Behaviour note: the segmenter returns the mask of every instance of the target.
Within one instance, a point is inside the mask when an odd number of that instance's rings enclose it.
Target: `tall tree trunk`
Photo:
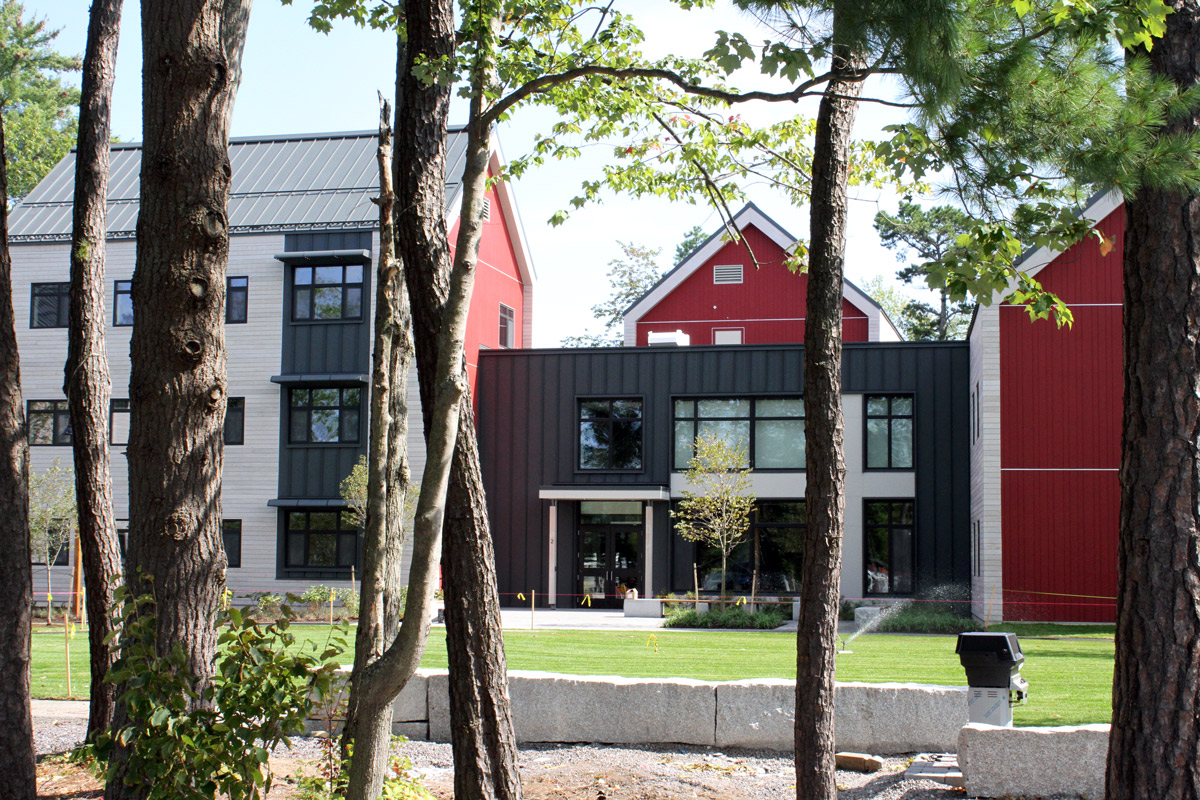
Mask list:
[[[1125,204],[1124,283],[1124,401],[1115,672],[1106,795],[1111,800],[1200,798],[1200,385],[1200,196],[1145,188]],[[1166,22],[1166,33],[1149,55],[1152,72],[1171,77],[1182,91],[1200,83],[1200,2],[1176,0]],[[1165,133],[1195,133],[1200,117],[1194,116],[1174,123]]]
[[[5,578],[0,583],[0,777],[0,800],[34,800],[37,794],[30,697],[32,571],[28,521],[28,450],[12,300],[11,260],[7,240],[7,175],[4,152],[3,110],[0,106],[0,508],[0,564],[5,564]]]
[[[837,792],[834,767],[834,684],[840,572],[844,526],[845,480],[841,386],[841,319],[850,142],[861,82],[854,77],[855,55],[840,43],[833,50],[832,69],[835,75],[828,85],[820,105],[814,144],[810,220],[810,244],[804,350],[805,361],[804,390],[806,413],[806,525],[798,631],[795,724],[795,757],[797,796],[809,800],[836,800]],[[834,5],[834,42],[847,41],[841,34],[843,4]]]
[[[380,250],[377,270],[367,510],[365,530],[359,619],[346,725],[342,740],[342,756],[347,759],[354,744],[351,772],[366,798],[379,797],[390,751],[392,717],[389,701],[369,707],[360,703],[365,668],[379,658],[396,637],[399,622],[397,608],[401,585],[399,564],[403,539],[403,501],[409,481],[405,444],[407,431],[406,385],[412,350],[407,293],[394,245],[391,107],[384,101],[381,108],[378,155],[380,175]]]
[[[445,524],[444,584],[450,681],[450,708],[456,796],[484,800],[515,800],[521,796],[499,612],[499,598],[470,398],[464,396],[450,479]],[[438,379],[431,367],[440,358],[439,334],[450,321],[448,309],[454,298],[444,206],[445,121],[451,92],[448,86],[427,84],[413,75],[408,63],[398,66],[397,101],[398,236],[410,291],[422,404],[428,433]],[[473,269],[479,245],[481,204],[486,190],[489,132],[480,123],[482,83],[489,79],[490,62],[484,57],[472,78],[473,92],[463,184],[463,203],[453,271]],[[423,53],[432,60],[454,52],[452,4],[445,0],[407,16],[410,60]]]
[[[110,380],[105,337],[104,281],[111,103],[123,0],[95,0],[92,5],[83,69],[74,195],[68,352],[63,387],[68,400],[71,422],[81,558],[85,578],[90,658],[90,701],[87,734],[89,741],[112,726],[115,686],[103,680],[116,658],[115,647],[106,641],[112,629],[109,612],[120,577],[120,560],[111,490],[109,437]]]
[[[186,667],[204,684],[211,674],[217,636],[213,623],[224,584],[226,561],[221,538],[220,505],[223,423],[227,399],[224,329],[226,267],[229,243],[227,210],[231,170],[228,154],[228,128],[236,92],[251,0],[142,0],[143,98],[143,143],[137,257],[132,289],[135,318],[131,342],[131,412],[129,445],[130,525],[127,553],[128,581],[134,595],[152,593],[156,601],[156,649],[163,656],[178,645],[186,655]],[[149,787],[124,785],[126,760],[121,746],[113,749],[118,767],[106,786],[108,798],[144,797]],[[127,720],[128,709],[120,703],[114,724]]]

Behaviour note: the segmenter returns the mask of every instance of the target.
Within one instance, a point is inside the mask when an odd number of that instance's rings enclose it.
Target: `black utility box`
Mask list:
[[[1018,673],[1024,659],[1016,634],[1004,633],[973,632],[959,634],[956,651],[965,670],[969,687],[992,687],[1008,689],[1013,676]]]

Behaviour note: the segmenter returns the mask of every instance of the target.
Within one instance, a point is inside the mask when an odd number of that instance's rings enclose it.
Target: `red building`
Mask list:
[[[745,205],[732,220],[743,239],[734,243],[724,229],[718,230],[628,309],[625,315],[625,345],[648,345],[650,334],[684,333],[692,345],[793,343],[803,341],[808,277],[788,269],[786,262],[796,239],[752,204]],[[874,342],[901,341],[902,337],[877,303],[847,280],[843,292],[843,338],[849,342]]]
[[[972,581],[975,614],[981,618],[1092,621],[1112,621],[1115,614],[1122,378],[1122,263],[1124,216],[1119,196],[1112,192],[1093,199],[1084,213],[1114,246],[1102,253],[1099,240],[1093,236],[1061,253],[1043,249],[1025,257],[1018,265],[1066,302],[1074,315],[1073,327],[1060,329],[1051,321],[1031,322],[1023,307],[1002,302],[979,308],[971,327]]]

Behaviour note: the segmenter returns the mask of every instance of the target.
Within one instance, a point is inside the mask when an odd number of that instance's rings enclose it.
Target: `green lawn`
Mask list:
[[[636,677],[683,677],[707,680],[728,680],[771,677],[793,678],[795,674],[795,640],[792,636],[771,632],[702,631],[619,632],[615,631],[510,631],[505,634],[509,669]],[[1017,725],[1064,725],[1109,721],[1113,659],[1113,641],[1100,638],[1074,638],[1022,638],[1021,642],[1027,661],[1022,673],[1030,683],[1030,702],[1016,710]],[[886,635],[867,634],[852,641],[850,653],[839,655],[837,678],[842,681],[901,682],[964,685],[964,675],[954,651],[955,639],[949,636]],[[33,695],[44,698],[66,697],[62,629],[34,632],[33,657]],[[77,633],[72,642],[72,687],[75,697],[87,697],[87,637]],[[446,668],[443,629],[433,629],[423,667]],[[324,644],[329,628],[321,625],[298,625],[293,629],[304,639]]]

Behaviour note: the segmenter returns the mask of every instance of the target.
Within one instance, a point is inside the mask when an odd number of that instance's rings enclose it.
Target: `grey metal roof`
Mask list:
[[[232,183],[229,210],[231,233],[351,229],[370,229],[378,226],[378,211],[370,198],[378,194],[377,131],[232,138],[229,149],[232,171]],[[70,241],[76,153],[72,149],[9,215],[9,242],[29,242]],[[138,211],[141,149],[140,143],[115,143],[111,146],[108,209],[108,235],[110,239],[134,239]],[[457,199],[465,162],[466,133],[461,127],[448,130],[446,180],[447,206]]]

